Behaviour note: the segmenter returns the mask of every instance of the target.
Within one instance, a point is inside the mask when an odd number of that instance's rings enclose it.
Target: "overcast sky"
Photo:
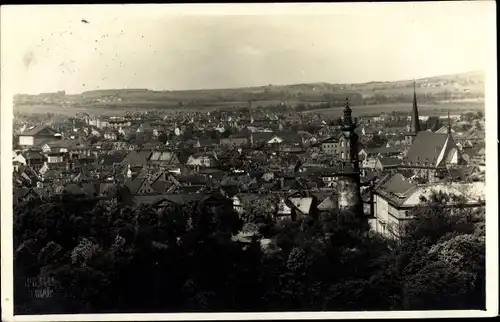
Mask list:
[[[146,88],[158,90],[241,87],[246,86],[316,82],[340,83],[400,80],[485,69],[487,54],[492,46],[491,37],[494,26],[494,7],[488,2],[458,3],[408,3],[342,4],[311,6],[290,5],[214,6],[203,7],[199,5],[175,6],[158,5],[9,7],[2,7],[2,41],[12,78],[11,86],[16,93],[34,93],[64,90],[69,93],[79,93],[86,90],[116,88]]]

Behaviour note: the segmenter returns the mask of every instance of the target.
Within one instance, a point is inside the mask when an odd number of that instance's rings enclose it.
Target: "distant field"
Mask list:
[[[146,102],[106,104],[98,104],[86,106],[65,107],[54,105],[18,105],[13,110],[21,113],[38,114],[52,113],[72,116],[78,113],[87,113],[93,115],[107,115],[111,116],[120,115],[126,112],[132,112],[137,110],[154,109],[160,109],[164,112],[187,111],[208,111],[230,109],[237,107],[241,108],[248,107],[248,102],[240,101],[235,101],[231,102],[224,102],[204,103],[199,105],[195,105],[180,107],[176,104],[168,103]],[[261,107],[275,106],[283,102],[279,100],[268,100],[266,101],[252,101],[252,107],[263,106]],[[300,101],[288,100],[284,102],[288,105],[298,105]]]
[[[92,107],[67,107],[47,105],[21,105],[14,108],[14,112],[24,113],[31,114],[47,114],[45,113],[61,114],[70,116],[74,116],[78,113],[87,113],[93,115],[108,115],[112,116],[116,115],[120,115],[128,111],[133,111],[137,109],[122,107],[114,108]]]
[[[473,102],[461,103],[456,102],[452,103],[432,104],[427,105],[421,104],[418,105],[419,114],[422,116],[433,116],[446,115],[448,111],[451,112],[457,112],[462,113],[470,111],[476,112],[480,110],[484,111],[484,103]],[[404,103],[398,103],[396,104],[373,105],[357,106],[352,106],[353,114],[360,116],[374,114],[379,114],[384,112],[389,113],[393,111],[402,112],[411,112],[412,104]],[[318,113],[323,116],[329,118],[341,117],[343,113],[343,107],[336,107],[338,108],[326,109],[310,110],[302,113]]]
[[[67,107],[44,105],[24,105],[16,106],[13,110],[21,113],[38,114],[52,113],[73,116],[79,113],[87,113],[93,115],[102,115],[115,116],[134,111],[148,109],[160,109],[164,112],[187,111],[208,111],[228,109],[237,106],[241,108],[249,106],[247,102],[222,102],[220,103],[206,104],[198,106],[182,107],[174,106],[166,104],[150,103],[125,104],[105,106],[107,105],[98,105],[83,107]],[[461,112],[484,110],[484,102],[470,101],[456,102],[433,104],[431,105],[419,104],[419,114],[431,116],[443,115],[450,111]],[[396,104],[370,105],[352,106],[354,114],[360,116],[394,111],[403,112],[411,112],[411,103],[398,103]],[[304,111],[303,113],[318,113],[325,117],[333,118],[342,116],[342,106],[330,109],[320,109]],[[252,102],[252,107],[263,106],[276,106],[282,102],[276,100],[272,101],[258,101]],[[284,101],[288,105],[295,105],[302,102],[298,101]]]

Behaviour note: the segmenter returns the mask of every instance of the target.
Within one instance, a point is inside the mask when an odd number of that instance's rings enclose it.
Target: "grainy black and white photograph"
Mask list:
[[[495,243],[485,246],[491,230],[495,233],[496,202],[497,164],[485,163],[496,150],[494,135],[486,137],[486,129],[496,131],[496,83],[491,86],[492,72],[496,82],[495,4],[491,1],[453,2],[355,3],[331,4],[120,5],[2,6],[2,277],[10,276],[12,282],[2,290],[2,303],[11,306],[10,319],[24,315],[69,314],[319,312],[384,312],[473,310],[494,315],[498,314],[497,290],[487,291],[488,286],[498,287],[498,267],[486,267],[486,256],[497,256]],[[497,301],[493,314],[487,303]]]

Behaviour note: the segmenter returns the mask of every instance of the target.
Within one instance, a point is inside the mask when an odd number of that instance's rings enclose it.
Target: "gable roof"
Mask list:
[[[151,151],[146,151],[142,150],[144,151],[131,151],[122,161],[131,165],[145,165],[151,154]]]
[[[149,158],[149,161],[167,163],[178,163],[178,159],[175,153],[170,151],[153,151]]]
[[[338,134],[333,136],[332,136],[325,139],[319,142],[322,144],[327,143],[338,143],[339,141],[339,136]]]
[[[386,147],[384,146],[385,147],[368,148],[364,149],[365,152],[370,155],[371,154],[379,154],[383,155],[396,154],[401,153],[404,149],[403,147],[399,146]]]
[[[326,198],[317,206],[318,210],[323,211],[332,210],[337,208],[337,201],[333,196],[329,196]]]
[[[212,146],[217,145],[219,144],[219,140],[210,138],[211,137],[202,137],[198,139],[198,144],[199,142],[200,147],[208,147]]]
[[[424,131],[425,132],[418,132],[418,133],[414,141],[410,147],[406,155],[405,161],[413,163],[420,163],[425,162],[436,165],[439,156],[445,145],[447,141],[448,135],[440,133],[436,133]]]
[[[473,183],[446,183],[428,184],[420,186],[409,194],[407,198],[404,201],[403,206],[414,206],[420,203],[420,198],[424,197],[428,199],[435,192],[443,192],[452,195],[460,196],[464,197],[467,204],[484,204],[485,200],[485,182],[475,182]],[[453,203],[454,201],[449,202]]]
[[[385,167],[388,167],[400,165],[402,161],[399,159],[395,157],[384,157],[379,159],[380,164]]]
[[[403,194],[413,188],[417,186],[417,184],[404,177],[401,173],[396,173],[386,181],[384,183],[380,185],[379,189],[381,189],[392,194]]]
[[[103,164],[108,165],[112,165],[115,163],[119,163],[123,161],[127,155],[127,153],[123,153],[122,151],[114,151],[111,153],[107,154],[102,157],[102,160]]]
[[[275,133],[274,137],[275,136],[280,138],[286,143],[298,143],[302,142],[302,138],[301,137],[297,132],[287,131],[282,131]]]
[[[253,132],[251,135],[254,141],[268,141],[272,139],[276,134],[273,132]]]
[[[159,194],[163,194],[167,192],[174,184],[172,182],[166,181],[162,181],[158,180],[152,184],[152,188]]]
[[[289,199],[292,204],[300,211],[304,214],[309,214],[311,210],[311,207],[313,199],[312,197],[305,197],[299,198],[301,197],[297,198],[291,198]]]
[[[147,180],[143,178],[135,178],[137,179],[127,180],[125,181],[125,185],[130,191],[132,195],[134,195],[138,193],[140,188],[147,182]]]
[[[71,147],[74,143],[72,140],[56,139],[52,140],[49,140],[44,142],[43,145],[47,145],[51,148],[65,148],[67,149]]]
[[[21,133],[21,136],[32,136],[41,135],[48,136],[52,136],[57,133],[55,130],[48,127],[44,125],[39,125],[32,128],[25,132]]]
[[[207,183],[207,181],[206,176],[193,174],[194,175],[180,175],[176,177],[179,182],[182,183],[189,183],[193,185],[203,185]]]

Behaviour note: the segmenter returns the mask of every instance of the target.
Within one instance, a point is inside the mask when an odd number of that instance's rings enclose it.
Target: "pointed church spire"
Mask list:
[[[418,134],[416,133],[420,132],[420,127],[418,111],[417,103],[416,90],[416,83],[414,79],[413,86],[414,92],[413,101],[413,105],[411,123],[411,132],[414,134]]]
[[[451,130],[452,130],[451,126],[451,122],[450,113],[448,110],[448,134],[451,134]]]

